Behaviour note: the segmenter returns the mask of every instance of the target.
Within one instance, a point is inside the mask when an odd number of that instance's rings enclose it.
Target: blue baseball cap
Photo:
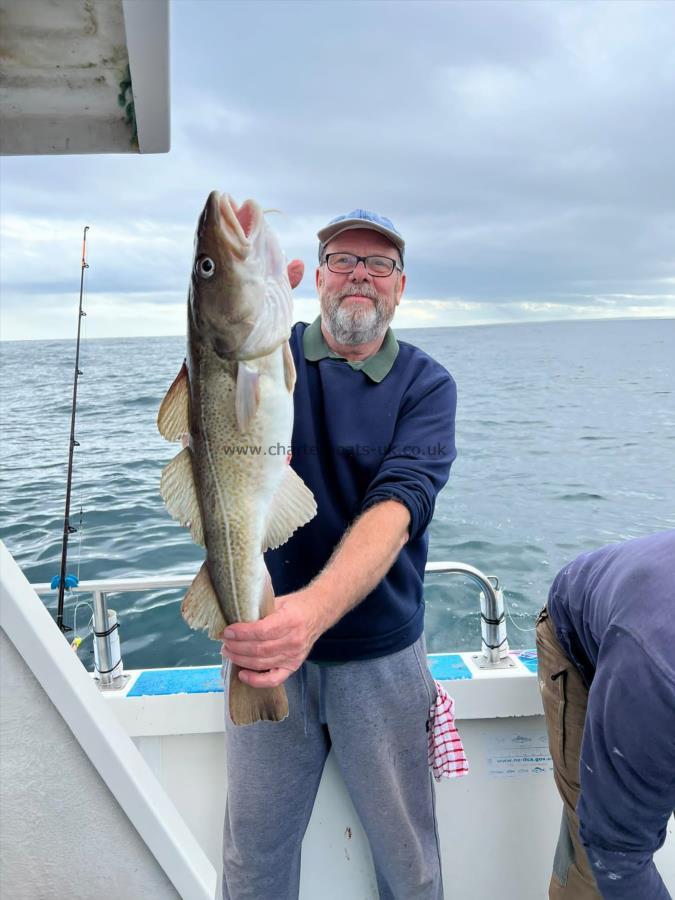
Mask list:
[[[317,235],[320,242],[319,249],[319,260],[321,261],[325,245],[332,239],[344,231],[360,228],[370,229],[379,232],[389,239],[398,249],[402,265],[404,260],[405,241],[393,224],[390,219],[364,209],[356,209],[345,215],[341,215],[333,219],[324,227],[318,231]]]

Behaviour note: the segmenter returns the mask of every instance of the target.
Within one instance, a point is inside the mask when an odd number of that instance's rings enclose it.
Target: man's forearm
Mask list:
[[[409,511],[403,504],[393,500],[384,500],[369,509],[352,524],[319,575],[305,589],[277,598],[274,611],[256,622],[231,624],[224,632],[223,654],[242,670],[237,677],[254,687],[273,687],[280,684],[303,663],[317,639],[371,592],[388,572],[408,538]]]
[[[331,627],[370,593],[375,588],[390,569],[407,540],[410,517],[408,509],[397,500],[386,500],[370,508],[352,524],[339,543],[325,567],[306,589],[311,595],[320,617],[322,632]]]

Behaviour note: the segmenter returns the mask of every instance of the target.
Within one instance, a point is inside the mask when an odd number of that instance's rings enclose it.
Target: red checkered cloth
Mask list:
[[[454,701],[447,693],[442,686],[436,681],[437,697],[435,704],[430,708],[429,726],[428,762],[436,781],[440,781],[442,777],[453,778],[462,776],[468,773],[469,767],[460,736],[455,726],[454,719]]]

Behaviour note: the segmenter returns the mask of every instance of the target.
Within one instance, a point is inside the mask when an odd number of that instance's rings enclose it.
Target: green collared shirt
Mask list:
[[[363,361],[350,361],[332,351],[325,341],[321,328],[321,317],[319,316],[305,330],[303,336],[303,347],[305,358],[309,361],[317,361],[327,357],[346,361],[352,369],[362,371],[374,382],[378,383],[383,380],[393,366],[399,351],[399,345],[391,329],[387,329],[382,345],[378,351]]]

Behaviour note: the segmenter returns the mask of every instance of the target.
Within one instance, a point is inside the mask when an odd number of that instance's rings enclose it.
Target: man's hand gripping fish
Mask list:
[[[158,430],[167,440],[177,441],[189,432],[189,444],[164,468],[160,492],[172,516],[189,527],[194,541],[206,547],[206,559],[182,602],[181,613],[190,627],[207,629],[211,638],[220,639],[227,624],[255,621],[274,610],[274,596],[262,553],[279,546],[317,513],[313,495],[289,465],[286,453],[292,437],[295,369],[288,341],[292,322],[291,289],[281,249],[259,206],[249,199],[239,209],[230,197],[212,191],[199,220],[189,293],[187,358],[164,399],[158,414]],[[248,724],[260,720],[281,720],[289,713],[285,687],[258,689],[240,682],[237,666],[230,666],[229,711],[234,724]]]

